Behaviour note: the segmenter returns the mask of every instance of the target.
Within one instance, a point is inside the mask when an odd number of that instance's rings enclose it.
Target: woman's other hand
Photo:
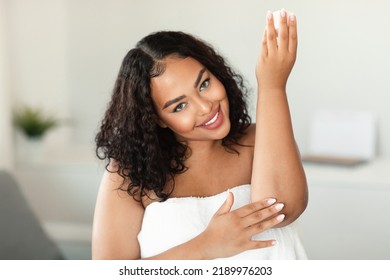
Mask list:
[[[252,240],[252,236],[263,232],[281,222],[284,218],[283,214],[276,215],[283,209],[283,203],[276,203],[275,199],[271,198],[251,203],[235,210],[231,211],[234,200],[233,194],[229,192],[227,199],[214,215],[205,231],[201,234],[202,242],[205,246],[205,259],[211,259],[223,257],[228,257],[242,252],[247,250],[264,248],[275,245],[275,240]]]

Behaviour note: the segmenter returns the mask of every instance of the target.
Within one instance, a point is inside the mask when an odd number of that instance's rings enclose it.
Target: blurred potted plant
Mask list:
[[[15,112],[14,117],[14,121],[17,128],[27,137],[31,139],[40,139],[44,136],[46,132],[58,126],[59,122],[57,119],[51,116],[45,116],[44,112],[40,109],[34,108],[27,106],[22,107],[22,108]]]
[[[53,129],[59,125],[59,120],[51,116],[45,114],[41,109],[28,106],[24,106],[14,112],[14,123],[18,130],[20,130],[25,137],[24,143],[19,147],[19,157],[23,160],[34,161],[36,162],[42,159],[43,153],[43,142],[42,140],[44,136],[48,131]]]

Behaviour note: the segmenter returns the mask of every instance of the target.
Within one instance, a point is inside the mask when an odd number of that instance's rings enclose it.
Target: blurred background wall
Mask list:
[[[11,108],[10,110],[11,99],[9,86],[8,59],[8,54],[6,32],[6,23],[6,15],[5,2],[1,0],[0,5],[0,131],[1,135],[0,140],[0,168],[11,170],[12,169],[14,160],[12,140]]]
[[[39,216],[53,236],[63,239],[77,237],[85,241],[89,240],[95,198],[103,166],[94,157],[94,137],[108,100],[122,59],[138,40],[151,32],[159,30],[181,30],[192,33],[212,43],[245,78],[253,92],[252,101],[255,97],[256,82],[254,72],[267,10],[277,10],[283,7],[297,15],[299,31],[299,47],[298,58],[288,85],[288,94],[297,142],[303,154],[307,148],[307,140],[310,115],[319,109],[336,110],[362,110],[374,112],[378,118],[379,135],[377,157],[390,158],[390,82],[390,40],[388,34],[390,3],[384,0],[353,0],[339,1],[299,0],[293,1],[271,0],[202,0],[194,1],[172,0],[159,1],[149,0],[118,0],[106,1],[84,0],[0,0],[0,154],[0,168],[12,170],[23,185],[23,189]],[[18,151],[23,143],[22,137],[12,124],[12,111],[23,104],[38,106],[67,122],[45,135],[41,159],[34,163]],[[255,108],[251,107],[252,116]]]

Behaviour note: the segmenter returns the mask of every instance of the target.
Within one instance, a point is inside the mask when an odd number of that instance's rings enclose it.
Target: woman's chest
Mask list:
[[[189,167],[188,171],[175,177],[175,182],[171,197],[186,197],[190,196],[201,197],[205,197],[217,194],[239,185],[249,184],[251,182],[253,153],[250,152],[254,149],[249,148],[243,149],[238,153],[230,153],[220,158],[208,161],[199,161],[193,168]]]
[[[172,181],[167,182],[165,192],[170,194],[169,198],[192,197],[207,197],[212,196],[241,185],[250,184],[251,180],[252,171],[253,151],[253,147],[241,147],[237,153],[233,152],[228,152],[222,156],[216,157],[212,159],[207,159],[192,161],[188,166],[188,170],[181,174],[177,174]],[[155,194],[150,193],[144,198],[143,203],[146,208],[150,203],[154,202]]]

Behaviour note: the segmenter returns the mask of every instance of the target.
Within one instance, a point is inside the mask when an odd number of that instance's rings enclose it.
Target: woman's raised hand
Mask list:
[[[234,201],[233,193],[229,192],[227,199],[214,215],[205,231],[201,234],[204,241],[206,258],[211,259],[223,257],[228,257],[242,252],[247,250],[263,248],[271,246],[275,244],[275,240],[252,240],[252,236],[262,232],[270,228],[283,221],[285,215],[281,214],[277,215],[284,205],[281,203],[276,203],[276,200],[272,198],[254,202],[232,211],[230,211]]]
[[[270,12],[267,13],[266,28],[263,35],[260,55],[256,67],[256,75],[259,88],[259,92],[276,89],[281,90],[285,90],[288,77],[292,69],[296,59],[297,47],[297,25],[295,15],[291,14],[289,15],[283,8],[280,12],[280,19],[278,31],[275,29],[274,22],[274,15]]]

